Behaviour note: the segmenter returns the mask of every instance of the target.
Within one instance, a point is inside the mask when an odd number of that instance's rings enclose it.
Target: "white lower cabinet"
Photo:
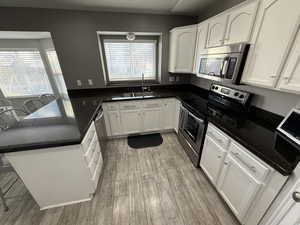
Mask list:
[[[242,220],[254,199],[258,191],[262,184],[254,179],[247,169],[230,155],[228,155],[225,160],[223,169],[218,182],[218,189],[221,195],[239,220]]]
[[[141,114],[140,110],[124,110],[120,112],[121,117],[121,121],[125,121],[121,124],[125,124],[123,126],[122,132],[126,134],[138,133],[141,132],[142,128],[141,123]],[[118,134],[123,134],[119,132],[114,132],[114,134],[113,135],[117,133]]]
[[[209,123],[200,162],[200,166],[232,211],[243,225],[257,225],[285,183],[287,179],[254,155],[222,131],[210,123]]]
[[[115,136],[120,135],[123,133],[123,128],[121,122],[120,114],[119,111],[110,111],[107,115],[109,127],[107,130],[109,130],[111,135]]]
[[[223,166],[224,157],[226,153],[226,150],[225,150],[216,143],[211,137],[207,136],[206,137],[205,142],[203,148],[200,164],[201,167],[213,184],[216,184],[219,174],[222,164]]]
[[[176,113],[175,114],[176,108],[175,99],[169,99],[167,100],[163,100],[162,105],[162,111],[163,115],[160,119],[160,124],[163,124],[163,129],[174,129],[174,124]]]
[[[143,109],[142,114],[142,118],[143,130],[141,131],[146,132],[157,131],[162,129],[162,122],[163,118],[161,117],[162,113],[162,109],[160,108],[146,108],[148,109]]]
[[[28,151],[16,152],[4,154],[24,183],[27,189],[33,197],[39,206],[41,210],[73,204],[85,201],[91,200],[96,189],[102,169],[103,160],[99,143],[94,123],[92,123],[85,136],[81,144],[47,148]]]
[[[178,100],[174,98],[166,98],[168,99],[161,98],[163,99],[140,100],[136,101],[132,100],[128,101],[116,102],[104,103],[105,120],[108,133],[108,136],[118,136],[131,134],[138,133],[145,133],[163,130],[174,130],[178,129],[179,113],[179,108],[180,104]]]

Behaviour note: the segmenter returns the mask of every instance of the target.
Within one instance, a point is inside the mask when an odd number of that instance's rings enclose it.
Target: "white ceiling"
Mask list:
[[[89,10],[96,11],[112,11],[127,12],[148,13],[167,14],[190,15],[197,15],[197,13],[205,7],[211,2],[215,2],[218,0],[0,0],[0,7],[26,7],[41,8],[64,9]]]

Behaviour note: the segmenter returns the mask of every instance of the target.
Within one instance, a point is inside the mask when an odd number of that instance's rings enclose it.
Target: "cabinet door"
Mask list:
[[[170,53],[169,72],[178,73],[192,73],[193,71],[193,66],[195,51],[197,29],[196,24],[195,26],[191,26],[184,28],[176,28],[175,30],[171,31],[170,46]]]
[[[218,189],[220,193],[229,206],[240,221],[242,220],[254,199],[261,185],[261,184],[256,181],[247,170],[242,166],[234,159],[229,155],[225,159],[223,168],[218,183]]]
[[[163,108],[162,113],[163,111],[161,118],[163,118],[163,129],[174,129],[175,111],[175,102],[172,98],[171,100],[164,100],[163,103]]]
[[[126,134],[138,133],[142,131],[141,115],[141,111],[139,110],[121,110],[121,119],[123,127],[123,133]]]
[[[249,42],[252,29],[252,25],[253,25],[256,13],[257,7],[257,1],[254,1],[250,3],[240,7],[234,10],[228,14],[228,24],[225,37],[224,40],[224,44],[226,45],[236,43],[245,42]]]
[[[162,123],[162,109],[160,108],[150,108],[146,109],[143,109],[142,114],[143,112],[143,131],[146,132],[157,131],[162,129],[163,128]]]
[[[224,36],[227,23],[227,15],[223,15],[219,16],[210,20],[209,23],[208,33],[207,40],[207,47],[215,47],[223,45]]]
[[[289,51],[289,49],[295,37],[299,22],[300,8],[300,0],[263,0],[260,5],[254,34],[252,39],[253,44],[250,49],[245,73],[242,78],[242,81],[249,84],[266,87],[274,87],[277,81]]]
[[[176,132],[177,134],[178,132],[179,125],[180,111],[181,103],[180,101],[176,99],[175,102],[175,108],[174,123],[174,128]]]
[[[201,54],[205,51],[207,38],[208,28],[208,23],[206,22],[199,24],[197,30],[197,38],[195,54],[194,65],[193,73],[196,74],[199,70],[199,63],[200,65],[199,59]]]
[[[290,92],[300,93],[300,24],[298,24],[299,26],[298,25],[297,35],[286,63],[284,68],[278,85],[279,89],[283,90],[292,91]]]
[[[122,135],[123,133],[121,122],[120,118],[119,111],[110,111],[107,113],[110,127],[110,132],[112,136]]]
[[[265,224],[266,225],[299,225],[300,223],[300,202],[296,202],[300,200],[300,181],[299,179],[296,183],[286,195],[283,200],[282,200],[280,205],[277,206],[272,215]]]
[[[203,145],[203,150],[200,162],[200,166],[211,181],[212,183],[216,184],[217,182],[220,170],[223,164],[224,157],[226,153],[226,151],[221,147],[210,137],[206,135],[205,140],[204,147]]]

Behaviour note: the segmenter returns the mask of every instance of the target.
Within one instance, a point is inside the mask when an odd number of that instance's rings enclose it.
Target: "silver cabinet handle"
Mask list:
[[[271,75],[270,78],[276,78],[278,76],[274,75]]]
[[[239,153],[238,152],[234,152],[233,155],[238,159],[246,166],[254,173],[256,173],[256,171],[257,171],[255,166],[252,166],[247,163],[241,158]]]
[[[228,165],[228,162],[224,162],[225,165]]]
[[[292,196],[295,202],[300,203],[300,192],[294,191],[296,192],[293,192]]]
[[[213,133],[209,132],[206,133],[209,134],[211,136],[220,143],[223,144],[223,143],[222,139],[216,137]]]
[[[219,158],[219,159],[223,157],[219,155],[217,158]]]

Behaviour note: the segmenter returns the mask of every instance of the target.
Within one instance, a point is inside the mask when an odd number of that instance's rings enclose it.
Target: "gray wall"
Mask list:
[[[208,18],[218,14],[225,10],[230,8],[246,0],[212,0],[204,9],[199,12],[198,17],[198,22],[200,22]]]
[[[254,94],[254,98],[252,100],[252,104],[260,108],[285,116],[290,110],[292,108],[300,101],[300,96],[298,95],[282,92],[261,88],[245,85],[233,85],[229,83],[223,84],[231,87],[241,90],[247,91]],[[194,76],[191,76],[191,81],[190,79],[191,84],[192,84],[205,89],[209,89],[211,84],[213,83],[212,81]]]
[[[81,79],[83,83],[82,88],[104,88],[104,81],[97,40],[96,31],[125,31],[148,32],[163,32],[162,71],[162,84],[169,84],[168,63],[169,35],[169,30],[174,27],[192,24],[198,20],[194,17],[178,16],[168,16],[145,14],[112,13],[108,12],[92,12],[80,11],[19,8],[0,8],[0,30],[40,31],[50,31],[61,65],[61,66],[68,89],[77,89],[76,80]],[[88,86],[87,79],[94,79],[94,86]]]

